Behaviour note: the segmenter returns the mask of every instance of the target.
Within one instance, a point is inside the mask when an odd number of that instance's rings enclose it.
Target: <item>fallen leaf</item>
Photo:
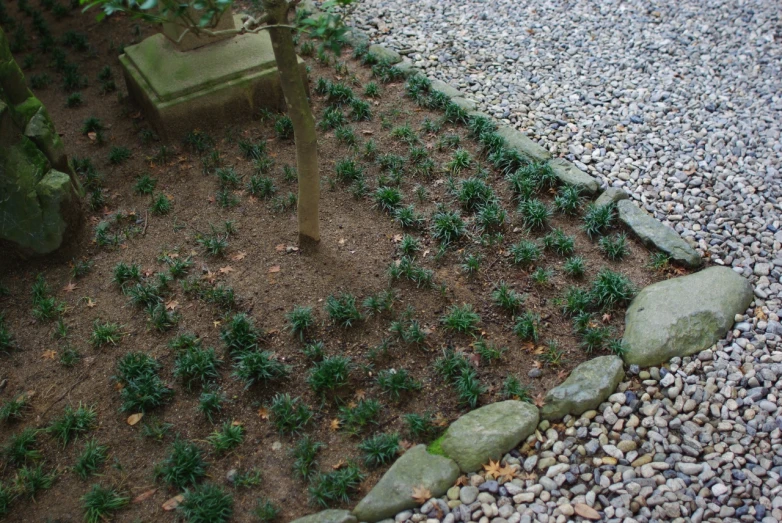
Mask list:
[[[355,396],[359,401],[364,399],[366,397],[366,393],[365,390],[361,389],[360,389],[356,391]]]
[[[395,234],[392,239],[393,243],[400,243],[403,239],[403,235],[401,234]]]
[[[604,313],[602,316],[602,321],[605,323],[607,323],[611,321],[612,315],[609,313]]]
[[[267,408],[263,407],[258,410],[258,414],[260,418],[265,420],[269,419],[269,412]]]
[[[95,142],[97,139],[97,133],[95,132],[91,132],[87,133],[88,138],[93,142]]]
[[[489,463],[482,466],[485,472],[484,476],[496,479],[499,477],[499,473],[501,469],[500,462],[496,461],[490,459]]]
[[[163,504],[162,507],[164,511],[172,511],[176,509],[184,499],[184,496],[180,494],[170,499]]]
[[[339,239],[338,244],[340,245],[344,245],[346,241],[344,238],[340,238],[342,239]]]
[[[207,199],[208,203],[215,203],[215,199],[214,196],[209,196]]]
[[[213,323],[214,328],[218,328],[221,324],[221,321],[217,320],[216,319]]]
[[[174,310],[179,304],[177,300],[172,300],[166,303],[166,309],[169,310]]]
[[[279,244],[275,246],[275,250],[278,252],[284,252],[286,248],[285,244]]]
[[[539,360],[535,360],[533,363],[533,367],[537,369],[542,369],[543,365],[543,363]]]
[[[437,413],[433,419],[433,423],[435,426],[442,427],[448,426],[449,423],[447,419],[441,414],[443,413]]]
[[[542,408],[545,404],[545,396],[541,393],[537,394],[534,399],[534,403],[538,408]]]
[[[246,253],[244,252],[238,252],[230,257],[231,260],[234,261],[239,261],[245,258],[246,257]]]
[[[588,505],[581,503],[576,503],[574,506],[574,510],[576,514],[584,518],[594,520],[600,520],[601,518],[600,514],[594,509]]]
[[[403,451],[406,451],[413,447],[414,444],[411,442],[407,440],[401,440],[400,443],[401,448],[405,450]]]
[[[217,277],[217,275],[210,270],[207,270],[206,274],[203,275],[202,278],[210,283],[214,283]]]
[[[86,303],[87,307],[92,308],[96,306],[96,302],[91,298],[88,297],[86,301]]]
[[[143,418],[144,414],[142,413],[131,414],[127,419],[127,421],[128,425],[133,426],[135,425]]]
[[[463,475],[458,478],[456,482],[456,486],[464,486],[468,485],[469,481],[466,475]]]
[[[219,268],[219,272],[222,274],[227,274],[231,272],[234,272],[234,269],[229,265],[224,267]]]
[[[78,285],[72,282],[70,282],[62,288],[67,293],[73,292],[78,286]]]
[[[761,307],[756,307],[754,311],[754,315],[758,320],[763,321],[767,320],[768,317],[764,312]]]
[[[152,489],[144,492],[133,498],[132,503],[135,504],[140,503],[150,498],[151,497],[156,493],[157,489]]]
[[[335,431],[339,429],[341,425],[340,420],[335,418],[331,420],[329,428],[331,429],[329,430]]]
[[[334,465],[332,465],[333,470],[338,470],[346,466],[348,464],[343,460],[341,460]]]
[[[563,380],[567,377],[569,373],[567,370],[563,369],[557,373],[557,375],[558,379]]]
[[[268,272],[271,273],[279,273],[281,269],[279,265],[275,265],[275,266],[270,267]]]
[[[42,357],[43,359],[47,359],[54,360],[56,356],[57,352],[54,350],[48,350],[43,352]]]
[[[413,500],[422,505],[432,497],[431,493],[424,485],[419,487],[413,487],[413,491],[412,496]]]
[[[505,482],[509,482],[513,480],[518,474],[516,469],[510,465],[506,465],[497,471],[498,474],[497,479],[501,479],[504,478]]]

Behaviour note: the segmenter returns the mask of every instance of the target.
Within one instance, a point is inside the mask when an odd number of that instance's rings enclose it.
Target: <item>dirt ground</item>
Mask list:
[[[86,438],[63,447],[48,435],[39,436],[46,467],[59,472],[54,485],[30,502],[21,498],[13,504],[7,521],[80,521],[83,517],[79,499],[91,484],[118,485],[132,497],[156,488],[153,495],[116,513],[116,521],[173,521],[176,514],[162,511],[161,504],[178,493],[155,479],[154,466],[164,458],[174,433],[203,445],[215,427],[197,409],[199,390],[189,391],[172,374],[175,356],[166,343],[178,333],[194,332],[225,360],[219,385],[230,401],[215,423],[236,419],[246,427],[245,442],[227,456],[208,455],[208,480],[226,487],[235,495],[234,521],[250,521],[258,497],[267,497],[283,510],[278,521],[288,521],[319,509],[308,501],[306,483],[293,477],[289,452],[296,439],[280,436],[259,411],[278,391],[301,397],[316,411],[307,433],[328,446],[320,454],[318,467],[325,471],[346,460],[362,460],[356,445],[362,440],[329,428],[338,411],[333,404],[322,405],[304,381],[310,364],[301,352],[301,343],[286,330],[285,314],[296,305],[313,306],[319,323],[310,338],[324,341],[327,353],[349,355],[357,365],[351,376],[350,395],[378,398],[385,405],[375,432],[398,432],[411,444],[401,415],[429,411],[451,421],[464,412],[451,386],[435,373],[433,363],[446,346],[470,352],[471,337],[448,334],[438,320],[452,304],[470,303],[480,315],[483,337],[509,349],[499,362],[478,364],[477,373],[487,389],[479,404],[500,400],[500,386],[509,374],[517,376],[537,396],[563,380],[568,371],[587,358],[555,301],[570,284],[585,286],[603,266],[625,273],[639,288],[665,276],[645,268],[650,253],[637,242],[630,242],[630,254],[621,262],[608,262],[580,228],[580,222],[554,214],[551,224],[576,237],[576,253],[587,260],[587,277],[579,284],[562,273],[563,258],[547,253],[540,264],[556,274],[547,286],[538,286],[507,258],[507,247],[526,237],[541,238],[522,230],[514,211],[500,246],[482,247],[473,233],[436,261],[437,243],[428,233],[420,234],[427,254],[419,258],[423,266],[435,270],[435,288],[422,290],[402,280],[392,285],[399,295],[392,312],[369,318],[346,330],[331,324],[323,307],[327,297],[346,290],[361,299],[390,287],[387,266],[399,257],[396,245],[403,231],[389,216],[373,208],[370,197],[357,201],[343,184],[324,181],[321,206],[322,241],[318,252],[305,254],[286,248],[297,244],[295,212],[275,212],[268,201],[237,193],[239,205],[225,210],[216,204],[217,179],[202,173],[200,158],[180,143],[164,144],[177,150],[168,163],[151,162],[163,143],[139,139],[145,124],[138,110],[113,93],[100,95],[98,71],[110,64],[120,93],[125,92],[116,50],[151,34],[154,30],[119,15],[97,24],[94,11],[83,16],[76,10],[59,22],[44,11],[55,36],[72,29],[87,34],[91,50],[82,53],[67,49],[69,60],[78,63],[89,81],[81,108],[65,108],[66,96],[47,56],[37,52],[37,64],[25,72],[29,76],[47,71],[55,80],[48,88],[35,91],[48,109],[72,157],[89,157],[105,178],[106,206],[97,212],[86,210],[85,226],[57,254],[27,259],[8,253],[0,259],[0,281],[10,292],[0,300],[0,309],[20,348],[0,359],[1,403],[26,391],[31,397],[31,409],[21,422],[0,424],[0,443],[26,427],[45,427],[69,405],[95,405],[99,424],[92,436],[110,448],[110,458],[100,475],[83,482],[70,470]],[[247,389],[231,375],[231,360],[219,336],[225,313],[217,307],[186,295],[174,284],[175,311],[182,315],[176,327],[162,334],[148,326],[146,314],[132,305],[112,282],[112,270],[118,262],[136,263],[151,273],[166,270],[158,256],[175,250],[194,259],[191,275],[202,275],[235,289],[239,311],[248,312],[267,333],[263,346],[293,368],[290,379]],[[141,437],[141,424],[129,426],[113,379],[119,357],[130,351],[146,351],[162,363],[161,375],[174,391],[173,401],[147,414],[175,426],[162,443]],[[514,336],[512,317],[492,305],[492,286],[502,279],[529,297],[524,308],[542,315],[541,340],[556,340],[565,355],[561,367],[542,366],[540,378],[527,378],[539,357]],[[296,191],[295,183],[283,180],[282,165],[295,165],[293,142],[276,139],[272,124],[255,120],[211,133],[224,160],[248,180],[254,169],[235,144],[236,138],[265,140],[275,163],[271,173],[280,194]],[[403,82],[381,85],[382,97],[372,105],[373,121],[350,123],[360,140],[374,139],[383,153],[407,154],[407,148],[381,127],[381,114],[396,126],[409,122],[417,131],[424,118],[439,119],[442,114],[420,108],[404,97]],[[388,325],[409,306],[430,333],[423,349],[395,343],[386,356],[374,362],[367,358],[370,349],[391,336]],[[415,203],[418,211],[429,217],[439,203],[459,207],[447,190],[443,171],[428,179],[407,176],[401,187],[406,203]],[[55,321],[37,321],[32,317],[31,285],[40,273],[67,308],[63,318],[70,330],[67,341],[54,339]],[[94,227],[108,212],[134,211],[141,232],[114,249],[94,244]],[[406,368],[424,387],[395,403],[382,394],[374,378],[379,369]],[[208,256],[194,239],[228,220],[237,227],[224,257]],[[164,217],[149,213],[150,197],[132,191],[138,176],[146,173],[158,180],[157,191],[170,197],[173,210]],[[334,163],[351,154],[330,132],[320,132],[319,147],[322,177],[334,177]],[[125,335],[118,345],[96,350],[88,343],[94,320],[122,323]],[[263,484],[249,489],[232,489],[225,478],[229,469],[262,469]],[[105,145],[97,145],[80,131],[84,120],[92,115],[106,123]],[[356,94],[371,80],[371,71],[350,58],[349,52],[340,57],[356,76]],[[490,179],[506,210],[514,209],[510,192],[499,173],[491,171]],[[309,58],[311,90],[319,77],[340,80],[332,68]],[[460,269],[464,253],[481,254],[483,261],[477,275],[469,277]],[[442,133],[458,134],[475,159],[480,153],[464,127],[445,124]],[[83,356],[72,369],[59,364],[59,356],[68,342]],[[29,19],[9,5],[10,14],[27,26],[32,50],[15,55],[19,64],[36,47]],[[112,145],[130,148],[131,158],[119,166],[108,162]],[[367,476],[354,500],[370,490],[386,468],[366,469]],[[73,280],[71,265],[82,259],[95,263],[89,274]],[[376,164],[362,160],[371,190],[381,172]],[[604,321],[620,337],[624,318],[620,310]],[[451,151],[429,150],[438,168],[450,159]],[[15,469],[7,463],[0,470],[1,482],[12,482]],[[327,105],[322,96],[312,95],[317,120]],[[423,204],[415,199],[414,186],[425,185],[429,197]],[[437,136],[422,135],[424,144],[434,146]],[[463,178],[476,171],[472,167],[459,175]]]

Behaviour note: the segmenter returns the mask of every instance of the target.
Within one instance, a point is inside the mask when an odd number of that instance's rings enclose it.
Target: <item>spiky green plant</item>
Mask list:
[[[4,401],[0,407],[0,421],[7,422],[21,420],[25,413],[29,408],[29,401],[26,394],[20,394],[15,397]]]
[[[561,256],[570,256],[575,250],[575,238],[566,234],[560,229],[555,229],[544,237],[543,241],[544,247],[548,250],[552,251]]]
[[[629,248],[627,244],[627,236],[623,233],[622,233],[611,236],[602,236],[599,241],[599,246],[604,255],[609,259],[613,261],[621,260],[629,254]]]
[[[480,268],[481,261],[482,259],[480,255],[472,253],[465,255],[461,267],[462,271],[468,275],[472,276],[476,274]]]
[[[193,442],[177,438],[169,448],[169,452],[162,462],[156,466],[156,476],[161,478],[167,484],[180,490],[196,484],[200,479],[206,475],[206,466],[201,449]]]
[[[109,345],[115,346],[122,340],[123,334],[123,326],[119,324],[110,322],[102,322],[99,320],[95,320],[90,338],[90,342],[94,348],[100,348]]]
[[[471,334],[478,330],[478,325],[481,320],[480,316],[474,311],[471,304],[465,304],[463,305],[454,305],[449,308],[445,315],[441,318],[441,322],[446,329],[458,333]]]
[[[81,479],[85,480],[90,476],[96,473],[100,467],[104,464],[107,458],[108,447],[100,444],[93,438],[85,443],[84,450],[79,456],[74,466],[74,471]]]
[[[315,394],[325,398],[327,394],[335,395],[341,388],[347,385],[350,373],[353,367],[352,361],[349,357],[339,356],[333,356],[329,357],[325,357],[322,361],[318,362],[311,368],[307,378],[307,382]]]
[[[446,246],[460,239],[465,234],[465,225],[458,211],[450,211],[443,209],[434,213],[432,217],[431,228],[431,235],[442,244]]]
[[[130,498],[125,496],[113,487],[103,487],[99,484],[93,484],[91,488],[81,499],[84,511],[84,520],[88,523],[99,523],[105,521],[112,520],[111,515],[124,507],[130,502]]]
[[[47,431],[53,435],[53,437],[60,440],[64,447],[70,442],[94,428],[97,422],[97,413],[94,406],[85,406],[80,403],[75,409],[70,405],[66,405],[63,415],[53,420],[48,426]]]
[[[434,418],[430,412],[424,412],[423,414],[413,413],[404,414],[403,419],[406,425],[408,433],[415,438],[425,438],[431,436],[437,432],[437,429],[434,422]]]
[[[531,402],[532,399],[529,388],[523,385],[517,377],[509,375],[503,383],[502,388],[502,396],[508,399],[513,399],[519,401]]]
[[[112,146],[109,153],[109,162],[115,165],[122,164],[130,158],[131,154],[130,150],[124,147],[116,146]]]
[[[513,245],[512,244],[509,250],[514,263],[523,267],[526,268],[535,263],[541,257],[541,251],[539,246],[535,242],[528,240],[523,240]]]
[[[343,406],[339,409],[338,416],[341,429],[352,435],[357,435],[365,429],[371,424],[377,424],[377,418],[382,408],[379,401],[372,399],[362,399],[355,403]]]
[[[294,473],[302,479],[308,478],[312,473],[313,469],[317,463],[316,458],[318,453],[321,449],[325,448],[325,444],[314,440],[309,435],[305,435],[297,442],[291,451],[291,455],[293,458],[293,467]]]
[[[245,350],[234,353],[234,369],[233,376],[240,381],[244,382],[246,390],[258,383],[262,383],[273,380],[284,378],[290,374],[290,367],[279,361],[274,353],[267,351]]]
[[[209,382],[217,380],[220,376],[219,371],[222,361],[216,353],[214,348],[191,347],[178,353],[175,362],[173,372],[175,377],[182,380],[187,388],[191,390],[194,385],[204,385]]]
[[[572,317],[587,311],[592,307],[592,296],[588,291],[577,287],[569,287],[566,292],[562,306],[562,309],[565,314]]]
[[[325,473],[319,472],[311,477],[308,492],[312,503],[323,507],[327,507],[339,503],[345,504],[349,502],[351,495],[357,491],[365,476],[360,470],[358,466],[349,462],[342,468]]]
[[[280,433],[288,435],[298,434],[302,432],[313,416],[311,409],[303,401],[300,397],[293,398],[288,394],[281,394],[277,393],[274,397],[268,407],[270,415],[270,419]]]
[[[513,319],[515,323],[513,329],[514,333],[523,340],[537,342],[539,335],[540,316],[537,315],[531,312],[527,312]]]
[[[377,378],[377,382],[381,389],[392,398],[393,401],[397,401],[401,398],[402,394],[413,391],[417,391],[421,389],[421,383],[413,378],[406,369],[386,369],[378,373]]]
[[[398,433],[381,433],[368,438],[361,442],[358,447],[363,454],[365,464],[369,467],[376,467],[388,463],[394,459],[400,450],[400,442]]]
[[[419,229],[423,227],[425,223],[425,218],[415,210],[415,208],[412,204],[404,207],[398,207],[394,212],[394,218],[403,228],[414,229]]]
[[[224,523],[230,520],[233,514],[233,497],[230,493],[226,492],[219,486],[207,483],[196,485],[192,490],[186,490],[182,502],[177,508],[188,523]]]
[[[234,423],[226,420],[220,428],[216,430],[206,438],[207,442],[211,445],[213,451],[218,454],[224,453],[235,448],[243,442],[245,430],[241,423]]]
[[[519,202],[518,211],[522,219],[523,224],[528,228],[533,230],[537,229],[541,229],[545,227],[551,215],[551,211],[546,204],[535,198]]]
[[[313,311],[312,307],[296,306],[286,314],[286,318],[289,324],[289,328],[293,334],[298,336],[301,341],[304,341],[306,333],[315,323],[312,312]]]
[[[655,252],[651,254],[647,267],[654,271],[661,272],[666,270],[670,265],[671,258],[665,253],[661,252]]]
[[[210,389],[202,392],[199,398],[198,410],[204,414],[212,424],[214,421],[214,417],[221,412],[226,401],[225,395],[216,389]]]
[[[382,186],[376,189],[373,196],[375,207],[390,213],[394,212],[401,203],[403,196],[400,190],[396,187]]]
[[[592,283],[590,292],[596,306],[604,310],[608,310],[625,305],[635,296],[636,292],[635,286],[632,283],[626,276],[608,269],[603,269],[598,274],[596,278]]]
[[[563,269],[566,274],[574,278],[581,278],[585,274],[586,266],[584,258],[580,256],[574,256],[567,259],[563,265]]]
[[[346,328],[363,319],[356,305],[356,297],[349,293],[343,292],[338,296],[330,295],[326,301],[326,311],[332,321],[336,324]]]
[[[614,217],[614,204],[609,204],[598,206],[594,204],[590,204],[587,209],[583,217],[583,223],[582,228],[591,239],[603,234],[609,229],[612,224]]]
[[[41,491],[51,488],[57,475],[56,471],[47,472],[43,469],[46,464],[42,463],[37,465],[25,465],[18,470],[14,479],[14,489],[17,494],[34,500],[36,494]]]
[[[603,349],[611,336],[611,331],[609,327],[593,326],[588,326],[580,332],[581,341],[580,345],[587,354]]]
[[[0,448],[0,454],[8,464],[19,466],[29,462],[34,462],[40,460],[43,455],[41,451],[36,448],[38,442],[37,438],[39,431],[31,427],[28,427],[20,432],[11,435],[4,446]]]
[[[117,373],[114,379],[123,386],[120,391],[120,396],[123,401],[122,410],[126,412],[143,412],[163,404],[169,400],[173,392],[163,381],[158,374],[160,364],[148,354],[141,352],[130,352],[121,358],[117,366]]]
[[[496,286],[494,291],[492,293],[492,297],[496,305],[511,313],[514,313],[520,309],[526,297],[511,289],[509,285],[504,281],[500,281]]]
[[[582,197],[580,188],[570,185],[564,185],[559,190],[554,200],[554,207],[557,212],[571,216],[577,215],[580,209]]]
[[[221,331],[220,337],[230,351],[248,351],[257,349],[262,333],[255,325],[252,317],[245,313],[235,313],[226,323]]]

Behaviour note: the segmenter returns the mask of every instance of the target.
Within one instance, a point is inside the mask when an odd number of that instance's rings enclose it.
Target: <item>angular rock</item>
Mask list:
[[[400,63],[396,64],[396,68],[401,71],[404,78],[409,78],[416,75],[421,73],[421,70],[413,65],[413,62],[407,59],[403,59]]]
[[[464,97],[462,93],[457,89],[442,81],[437,79],[431,79],[431,89],[437,91],[441,92],[450,98]]]
[[[595,409],[616,390],[617,386],[624,377],[623,361],[620,357],[614,355],[598,357],[587,361],[577,366],[563,383],[552,389],[546,394],[544,406],[540,409],[540,414],[543,419],[554,420],[560,419],[569,414],[577,416],[589,410]]]
[[[398,513],[418,506],[412,495],[414,487],[426,487],[434,497],[442,496],[454,483],[461,472],[454,461],[446,457],[433,455],[427,452],[425,445],[418,445],[401,456],[375,486],[358,504],[352,513],[362,522],[374,523],[383,519],[393,517]]]
[[[623,341],[629,346],[623,360],[629,365],[636,364],[643,367],[659,365],[674,357],[691,355],[709,347],[723,337],[733,324],[735,315],[744,313],[753,299],[753,290],[750,282],[729,268],[723,267],[711,267],[694,274],[659,282],[644,288],[632,302],[627,311]]]
[[[584,193],[589,195],[593,195],[597,193],[599,189],[599,183],[595,178],[577,168],[574,164],[561,158],[549,160],[548,164],[551,168],[559,180],[565,184],[577,187]]]
[[[609,187],[603,192],[600,195],[594,202],[596,206],[602,206],[613,203],[617,203],[621,200],[625,200],[629,199],[629,195],[621,189],[613,187]]]
[[[355,27],[350,27],[347,31],[344,36],[344,40],[350,45],[355,48],[364,45],[369,45],[369,39],[365,32]]]
[[[538,408],[525,402],[509,400],[488,405],[467,413],[451,424],[441,441],[441,447],[445,454],[457,462],[463,472],[473,472],[492,459],[497,460],[534,432],[539,420]]]
[[[637,235],[646,246],[657,249],[667,254],[671,259],[688,267],[696,267],[702,264],[702,260],[698,253],[672,229],[666,226],[628,200],[621,200],[617,204],[619,219]]]
[[[453,97],[450,101],[466,111],[471,111],[476,109],[477,105],[475,102],[469,99],[460,96],[458,97]]]
[[[347,510],[333,510],[326,510],[297,519],[290,523],[357,523],[357,519]]]
[[[512,127],[507,125],[499,125],[497,133],[504,139],[509,147],[533,159],[533,160],[542,162],[547,161],[551,158],[551,154],[544,148],[533,141],[524,134]]]
[[[368,50],[375,55],[381,60],[385,60],[392,64],[396,64],[402,61],[402,56],[397,52],[377,44],[372,44],[374,45],[370,45]]]

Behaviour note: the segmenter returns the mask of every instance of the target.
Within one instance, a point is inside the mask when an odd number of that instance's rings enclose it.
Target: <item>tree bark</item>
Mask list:
[[[314,118],[308,100],[304,82],[300,71],[290,28],[282,27],[272,27],[269,31],[288,113],[293,125],[298,175],[298,194],[297,209],[300,245],[304,246],[317,244],[320,240],[319,223],[319,208],[320,184],[318,164],[317,141]],[[269,25],[278,25],[287,24],[289,5],[286,0],[262,0]]]

